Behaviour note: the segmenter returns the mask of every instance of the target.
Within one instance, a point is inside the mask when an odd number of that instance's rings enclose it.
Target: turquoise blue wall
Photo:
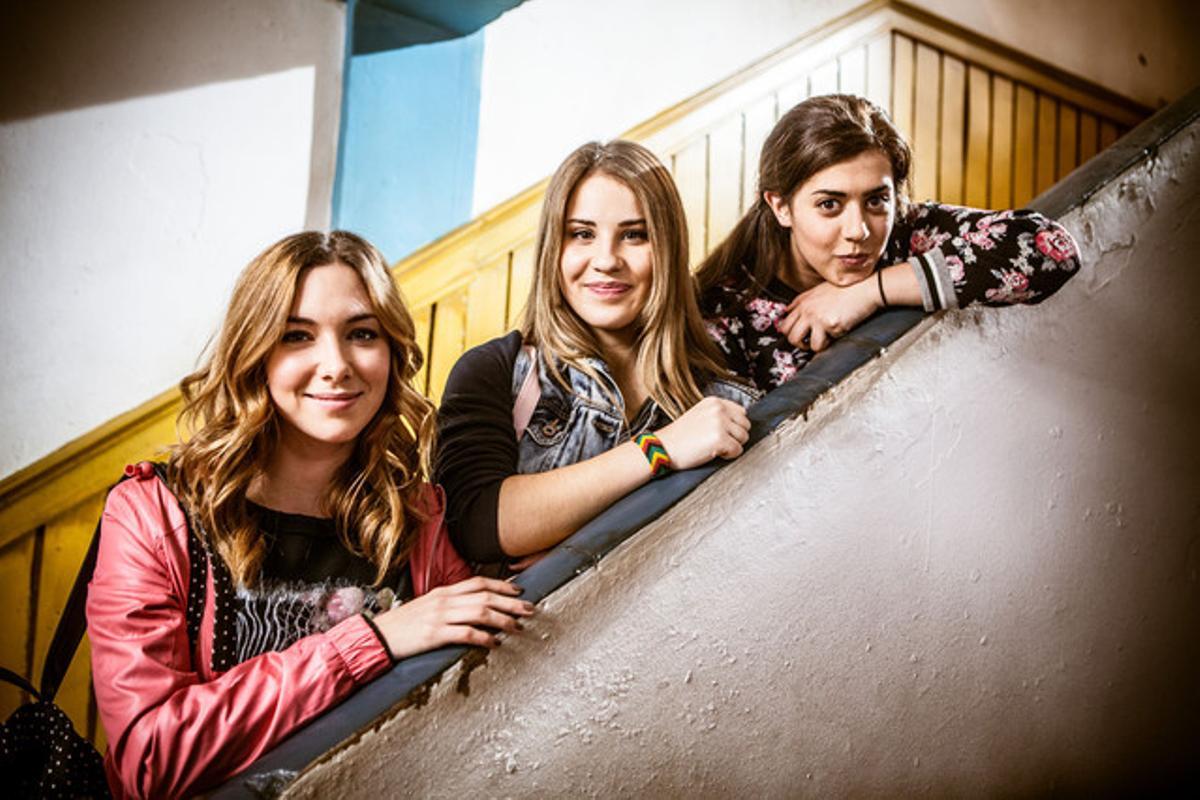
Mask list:
[[[352,56],[347,63],[338,169],[333,198],[333,226],[358,232],[377,245],[391,263],[470,219],[477,141],[484,31],[480,30],[470,36],[380,53]]]

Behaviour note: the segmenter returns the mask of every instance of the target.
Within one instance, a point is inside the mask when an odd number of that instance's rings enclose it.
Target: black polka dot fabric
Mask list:
[[[76,731],[67,715],[51,702],[31,702],[17,709],[0,727],[0,775],[4,776],[3,794],[10,797],[33,798],[111,798],[100,753]]]

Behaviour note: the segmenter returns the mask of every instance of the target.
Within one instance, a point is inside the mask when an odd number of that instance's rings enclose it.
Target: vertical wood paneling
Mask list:
[[[836,59],[825,63],[813,71],[810,77],[810,87],[809,96],[816,96],[837,93],[839,85],[838,72],[838,62]]]
[[[938,196],[942,202],[958,205],[963,203],[964,146],[965,118],[966,68],[962,60],[949,56],[942,56],[942,78]]]
[[[29,628],[30,624],[31,567],[36,535],[32,532],[0,549],[0,664],[28,678],[27,669]],[[17,688],[7,683],[0,682],[0,718],[5,718],[22,703],[22,694]],[[31,682],[36,686],[38,681],[35,677]]]
[[[839,56],[837,63],[838,71],[838,91],[845,94],[865,96],[867,87],[866,82],[866,64],[867,50],[865,46],[859,46]]]
[[[706,253],[712,250],[735,225],[740,215],[742,186],[743,128],[742,114],[737,114],[710,132],[708,154],[708,200]]]
[[[887,111],[894,117],[891,99],[892,75],[892,38],[889,33],[869,41],[866,47],[866,83],[865,96],[874,103]]]
[[[533,241],[529,241],[516,248],[511,255],[511,264],[507,306],[508,312],[506,322],[509,329],[517,327],[527,301],[533,277],[535,250]]]
[[[439,402],[449,373],[464,349],[464,343],[466,316],[466,302],[465,291],[457,290],[439,299],[434,308],[432,329],[428,395],[435,403]]]
[[[415,341],[423,356],[423,365],[420,371],[413,377],[413,384],[416,389],[423,394],[427,394],[429,369],[429,357],[431,353],[430,339],[431,331],[431,317],[432,309],[429,305],[412,311],[415,332]]]
[[[1058,105],[1053,97],[1039,93],[1037,109],[1037,130],[1035,188],[1035,194],[1040,194],[1052,186],[1056,178]]]
[[[985,70],[971,65],[967,74],[967,141],[963,201],[966,205],[976,207],[987,207],[989,200],[991,105],[990,76]]]
[[[691,265],[696,265],[703,256],[706,238],[707,136],[693,140],[673,157],[673,172],[680,194],[687,220],[689,235],[689,260]]]
[[[1078,134],[1078,114],[1074,108],[1061,104],[1059,108],[1058,149],[1056,180],[1060,179],[1071,172],[1078,164],[1077,138]]]
[[[997,75],[991,81],[992,95],[990,163],[990,191],[987,205],[993,208],[1009,208],[1014,206],[1012,183],[1013,173],[1013,124],[1014,110],[1012,81]]]
[[[45,526],[39,583],[33,654],[33,675],[40,679],[47,650],[104,505],[105,497],[103,493],[55,518]],[[86,735],[91,688],[90,669],[90,647],[85,637],[64,679],[55,702],[66,712],[80,733]]]
[[[1079,118],[1079,163],[1081,164],[1092,158],[1098,152],[1098,122],[1095,115],[1085,112],[1081,112]]]
[[[893,51],[892,70],[893,80],[891,96],[891,114],[894,122],[900,131],[911,144],[914,136],[915,68],[915,46],[911,39],[897,34],[893,36]]]
[[[1100,126],[1100,150],[1106,149],[1116,142],[1119,137],[1117,127],[1113,122],[1106,120],[1102,120]]]
[[[509,263],[509,254],[505,253],[483,266],[470,283],[467,290],[467,310],[465,340],[465,348],[468,349],[498,336],[504,332],[508,295],[507,290]]]
[[[936,198],[938,193],[937,176],[940,157],[939,147],[940,73],[940,57],[938,51],[918,43],[916,53],[914,133],[912,139],[914,158],[914,198],[918,202]]]
[[[776,117],[775,113],[776,103],[774,96],[768,96],[757,101],[746,110],[744,117],[744,160],[741,214],[745,212],[757,199],[758,167],[762,144],[773,127]]]
[[[1026,205],[1034,195],[1035,138],[1036,132],[1036,98],[1032,90],[1024,86],[1016,86],[1016,108],[1014,130],[1013,205],[1018,207]]]
[[[782,116],[793,107],[809,97],[808,86],[808,76],[804,75],[779,88],[777,92],[778,105],[777,110],[778,115]]]

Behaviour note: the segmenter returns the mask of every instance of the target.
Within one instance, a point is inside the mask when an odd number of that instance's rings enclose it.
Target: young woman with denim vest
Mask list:
[[[749,211],[698,269],[702,313],[730,368],[765,392],[792,378],[811,356],[885,306],[917,306],[929,311],[975,304],[998,305],[1041,302],[1075,274],[1079,265],[1076,244],[1062,226],[1033,211],[986,211],[928,202],[909,207],[904,197],[912,157],[907,143],[884,112],[862,97],[832,94],[805,100],[783,115],[762,145],[757,196]]]
[[[443,395],[436,474],[448,494],[448,518],[452,539],[466,558],[483,563],[528,556],[554,546],[616,500],[669,467],[682,470],[718,458],[737,458],[748,437],[749,423],[744,408],[754,397],[746,387],[729,381],[717,351],[705,333],[688,270],[686,221],[670,172],[647,149],[628,141],[580,146],[555,172],[546,194],[537,235],[534,275],[520,330],[468,351],[453,368]],[[538,401],[520,439],[514,426],[514,405],[527,376],[535,369]]]
[[[389,668],[395,659],[455,642],[494,647],[496,630],[513,631],[532,608],[509,583],[474,577],[446,539],[441,491],[425,482],[434,426],[432,406],[409,383],[422,364],[411,318],[378,251],[353,234],[308,232],[282,239],[251,262],[237,283],[223,326],[206,364],[182,383],[184,425],[192,434],[170,454],[163,481],[149,462],[129,469],[133,477],[110,492],[102,519],[99,555],[87,600],[88,628],[97,705],[109,745],[105,764],[116,796],[179,797],[203,792],[243,769],[278,742]]]

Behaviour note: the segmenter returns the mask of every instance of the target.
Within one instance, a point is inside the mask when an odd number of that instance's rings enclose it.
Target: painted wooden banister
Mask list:
[[[644,142],[672,168],[687,211],[694,262],[720,241],[755,195],[757,150],[781,112],[808,96],[838,91],[865,95],[889,110],[914,147],[913,199],[998,207],[1022,206],[1150,114],[1150,109],[902,2],[876,0],[822,26],[719,83],[626,132],[625,137]],[[0,482],[0,664],[34,676],[109,485],[126,463],[153,456],[174,439],[180,395],[172,389]],[[429,358],[418,387],[437,400],[453,362],[467,348],[505,332],[519,316],[529,285],[542,181],[395,264],[394,274],[418,322],[418,340]],[[90,691],[85,643],[60,693],[61,702],[80,729],[101,740]],[[6,716],[22,699],[16,690],[0,686],[0,716]]]

